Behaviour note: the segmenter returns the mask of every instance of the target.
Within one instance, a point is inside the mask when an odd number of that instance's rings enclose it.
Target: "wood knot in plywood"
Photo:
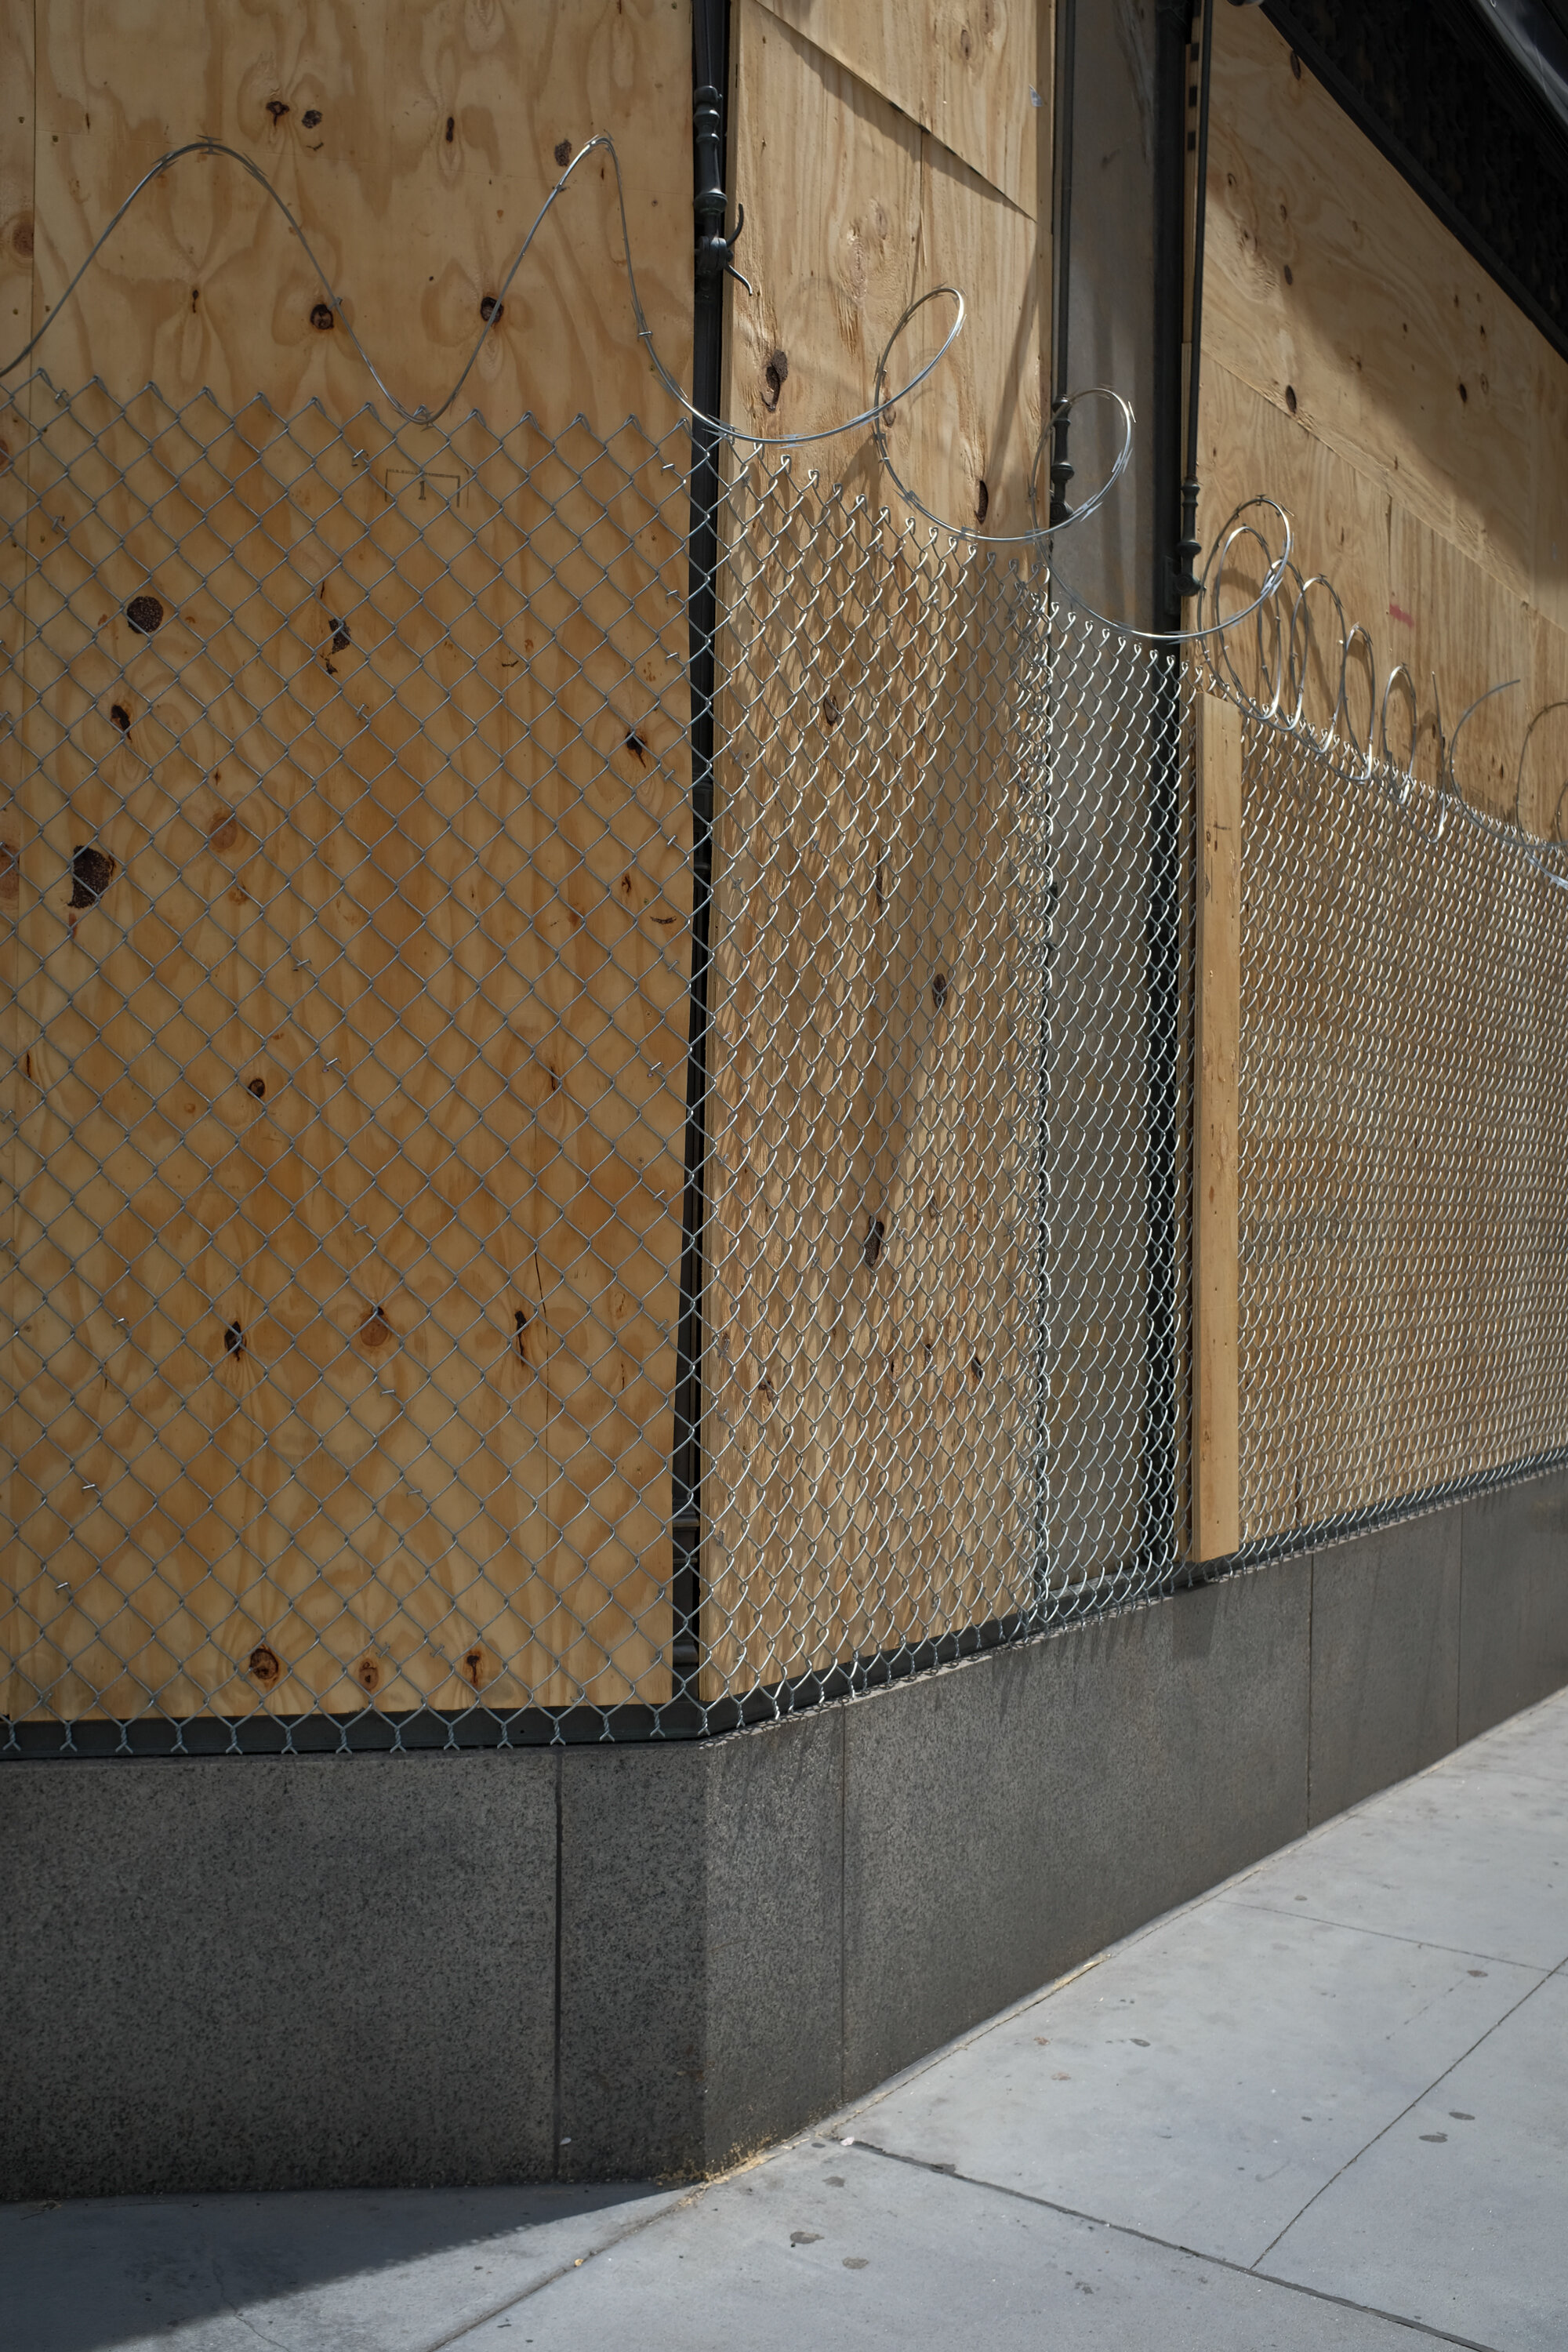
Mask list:
[[[165,607],[158,596],[149,592],[133,596],[125,606],[126,617],[132,629],[142,635],[152,635],[161,627],[165,617]]]
[[[940,1013],[945,1005],[948,994],[948,982],[945,975],[939,971],[934,976],[931,984],[931,1000],[933,1011]]]
[[[885,1234],[885,1220],[879,1216],[875,1216],[870,1221],[863,1249],[864,1263],[869,1267],[875,1267],[879,1263],[882,1251]]]
[[[92,845],[79,845],[72,852],[72,889],[68,905],[73,909],[90,908],[98,903],[117,870],[116,862],[112,856]]]
[[[9,841],[0,840],[0,903],[16,904],[19,894],[19,853],[17,845]]]
[[[333,331],[336,322],[334,310],[329,302],[319,301],[312,308],[310,314],[310,326],[319,331]]]
[[[349,650],[352,644],[351,631],[346,621],[329,614],[329,621],[331,632],[330,651],[334,654]]]
[[[843,713],[841,708],[833,693],[829,691],[822,698],[821,711],[824,726],[830,731],[841,723]]]
[[[258,1100],[265,1098],[267,1088],[266,1079],[258,1076],[247,1080],[247,1091]]]
[[[787,355],[781,348],[773,352],[763,370],[763,406],[771,412],[776,410],[784,384],[789,375],[789,363]]]
[[[223,853],[233,849],[242,838],[243,828],[232,812],[221,812],[214,820],[208,831],[208,846],[216,852]]]
[[[554,160],[557,165],[563,168],[571,163],[573,152],[572,142],[568,138],[563,138],[556,144],[553,150]]]
[[[226,1327],[225,1332],[225,1349],[226,1354],[235,1355],[243,1353],[247,1346],[243,1328],[237,1320]]]
[[[482,1648],[476,1644],[465,1654],[461,1663],[460,1671],[464,1678],[477,1690],[489,1678],[493,1670],[490,1663]]]
[[[126,706],[118,701],[111,704],[110,715],[113,723],[122,734],[128,734],[132,725],[132,717]]]
[[[29,214],[21,214],[12,226],[10,240],[13,252],[19,260],[26,260],[32,257],[35,246],[35,227],[33,216]]]
[[[323,118],[321,109],[312,108],[306,110],[301,117],[302,125],[308,129],[314,129],[320,125]]]
[[[359,1661],[353,1670],[355,1678],[368,1694],[374,1694],[380,1686],[383,1677],[383,1670],[380,1661],[373,1656],[365,1656]]]
[[[263,1643],[257,1645],[250,1653],[247,1664],[247,1670],[265,1690],[271,1690],[280,1678],[282,1669],[278,1657],[270,1646]]]
[[[487,294],[480,299],[479,312],[482,320],[488,323],[500,320],[504,316],[504,303],[490,294]]]
[[[277,97],[266,102],[266,110],[276,126],[290,110],[289,103]]]
[[[368,1349],[378,1349],[391,1342],[395,1336],[379,1304],[366,1317],[360,1328],[359,1336],[363,1344]]]
[[[975,516],[978,523],[984,524],[987,517],[989,505],[989,493],[988,485],[984,478],[979,478],[976,484],[975,507]]]

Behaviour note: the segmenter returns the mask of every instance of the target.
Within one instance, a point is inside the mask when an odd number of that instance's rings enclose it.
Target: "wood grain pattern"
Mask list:
[[[1543,569],[1536,562],[1541,504],[1552,480],[1551,511],[1560,515],[1563,461],[1543,423],[1548,404],[1562,412],[1568,367],[1306,71],[1292,75],[1288,46],[1257,9],[1222,9],[1216,20],[1211,128],[1205,352],[1300,419],[1317,437],[1373,478],[1405,509],[1518,594],[1541,593]]]
[[[129,220],[45,347],[53,367],[104,377],[62,406],[37,389],[8,418],[6,627],[26,627],[4,762],[16,1093],[11,1710],[185,1713],[650,1698],[667,1695],[669,1465],[690,917],[684,450],[615,426],[648,388],[628,335],[601,184],[536,279],[521,278],[468,413],[448,431],[388,425],[333,331],[297,330],[298,261],[240,179],[199,161]],[[607,34],[596,14],[389,9],[379,47],[350,12],[190,11],[151,44],[136,7],[51,11],[40,68],[40,315],[135,172],[174,139],[213,129],[277,171],[405,397],[446,392],[483,288],[557,166],[544,139],[617,126],[649,227],[644,297],[678,366],[689,340],[689,25],[683,13],[631,5]],[[409,265],[441,253],[408,334]],[[526,400],[563,426],[552,443],[517,415]]]
[[[301,11],[281,0],[61,0],[39,14],[37,325],[131,187],[163,151],[207,133],[251,155],[296,212],[364,345],[405,405],[444,398],[482,324],[480,313],[567,157],[598,131],[614,135],[625,171],[639,287],[659,351],[680,381],[689,376],[690,342],[690,11],[664,0],[507,9],[497,0],[385,0],[372,13],[339,0]],[[141,199],[41,349],[54,380],[75,384],[96,373],[122,395],[152,380],[174,402],[206,387],[228,405],[258,394],[282,410],[317,395],[340,417],[372,393],[342,334],[311,325],[321,291],[283,218],[232,163],[187,158]],[[552,432],[581,412],[607,430],[635,413],[663,424],[626,295],[612,175],[590,163],[543,227],[463,397],[500,429],[531,408]]]
[[[7,65],[5,89],[0,103],[0,362],[8,362],[29,338],[33,306],[34,244],[34,0],[5,0],[0,9],[0,52]]]
[[[1222,364],[1205,361],[1200,532],[1212,546],[1239,502],[1261,488],[1279,499],[1292,518],[1296,564],[1303,576],[1326,578],[1339,597],[1339,610],[1325,587],[1313,588],[1303,715],[1318,727],[1331,722],[1337,686],[1341,620],[1367,633],[1352,651],[1342,732],[1364,748],[1370,724],[1381,746],[1380,709],[1388,675],[1398,665],[1407,670],[1419,709],[1417,770],[1435,781],[1438,771],[1437,717],[1449,738],[1467,709],[1491,687],[1517,679],[1510,690],[1480,702],[1460,733],[1454,759],[1461,789],[1473,804],[1500,814],[1512,812],[1524,729],[1533,711],[1568,694],[1568,634],[1289,416]],[[1256,544],[1238,541],[1225,574],[1223,610],[1236,612],[1261,584],[1266,561]],[[1268,700],[1273,687],[1254,631],[1237,630],[1226,652],[1247,689]],[[1533,749],[1523,813],[1528,830],[1549,830],[1552,809],[1542,807],[1551,730]],[[1411,754],[1409,693],[1401,686],[1389,698],[1387,727],[1390,752],[1402,764]],[[1259,520],[1279,544],[1278,522],[1267,515]]]
[[[18,1376],[15,1275],[17,1192],[21,1176],[17,1116],[23,1045],[16,995],[19,976],[16,915],[19,898],[21,829],[5,794],[0,823],[0,1309],[7,1318],[0,1347],[0,1490],[7,1524],[15,1523],[15,1462],[20,1434],[13,1402]],[[12,66],[0,98],[0,352],[7,361],[25,345],[30,330],[34,256],[33,0],[5,0],[0,14],[0,51]],[[0,390],[0,746],[7,752],[26,722],[29,558],[26,530],[33,396],[26,388],[8,397]],[[11,1578],[0,1571],[0,1657],[13,1655],[23,1633],[15,1618]]]
[[[1029,1504],[1015,1446],[1032,1408],[1028,1274],[1013,1219],[1022,1172],[1010,1055],[1030,1016],[1020,1000],[1017,888],[1002,847],[1017,822],[1016,771],[997,751],[978,685],[1005,661],[1005,619],[961,563],[912,551],[872,514],[759,470],[752,530],[735,540],[731,562],[755,556],[754,583],[732,623],[731,688],[716,961],[722,986],[714,1051],[705,1457],[710,1465],[709,1689],[741,1666],[768,1681],[1019,1605],[1018,1553]],[[803,644],[786,616],[816,580],[844,593],[857,625]]]
[[[19,1239],[19,1601],[37,1633],[16,1654],[17,1685],[68,1712],[283,1706],[552,1702],[668,1690],[663,1645],[689,901],[679,613],[655,588],[684,527],[682,476],[628,433],[609,460],[584,429],[555,449],[521,428],[503,448],[477,419],[449,437],[248,412],[237,425],[143,398],[126,417],[95,392],[51,422],[33,508],[41,670],[17,810],[24,1092]]]
[[[865,436],[742,470],[730,520],[731,608],[721,761],[704,1450],[715,1498],[705,1553],[708,1695],[736,1670],[771,1680],[1021,1604],[1018,1565],[1030,1499],[1016,1472],[1017,1435],[1033,1410],[1026,1267],[1010,1219],[1018,1174],[1006,1054],[1031,1017],[1019,1004],[1017,887],[1001,851],[1017,815],[1005,681],[1011,651],[1002,575],[977,557],[916,545]],[[730,414],[761,432],[812,430],[870,404],[877,358],[914,292],[947,278],[965,287],[973,325],[951,361],[891,424],[893,459],[926,504],[964,524],[1026,528],[1026,474],[1039,426],[1035,225],[841,60],[842,45],[749,1],[737,11],[736,184],[749,196],[746,268],[757,295],[731,294]],[[900,348],[893,382],[919,367],[950,323],[932,305]]]
[[[1007,531],[1027,529],[1026,478],[1039,434],[1040,404],[1036,237],[1032,223],[883,96],[753,0],[736,10],[735,173],[738,187],[768,192],[747,219],[745,268],[756,294],[730,289],[730,415],[759,435],[821,431],[872,404],[878,360],[915,295],[943,283],[958,283],[971,306],[965,330],[942,366],[889,421],[893,464],[929,509],[960,525]],[[879,502],[896,499],[866,433],[800,451],[795,462]],[[889,363],[889,385],[909,381],[938,348],[953,320],[947,302],[930,304],[901,337]]]
[[[1239,1097],[1242,793],[1242,722],[1237,707],[1205,694],[1197,703],[1197,826],[1194,1271],[1193,1558],[1205,1562],[1233,1556],[1240,1542],[1238,1423],[1238,1198],[1237,1157]]]
[[[1036,9],[1029,0],[977,0],[977,5],[953,5],[953,0],[922,0],[914,9],[895,0],[763,0],[769,10],[929,132],[1030,217],[1036,215],[1037,96],[1049,102],[1046,85],[1037,82]]]

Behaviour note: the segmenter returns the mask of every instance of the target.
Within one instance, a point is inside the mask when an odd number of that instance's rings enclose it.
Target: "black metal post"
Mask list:
[[[1075,472],[1067,454],[1070,412],[1067,405],[1071,278],[1071,213],[1073,181],[1073,137],[1076,79],[1076,0],[1057,0],[1053,104],[1053,191],[1052,221],[1053,298],[1052,361],[1052,450],[1048,520],[1054,527],[1068,520],[1067,488]]]
[[[701,1378],[710,941],[713,865],[716,633],[721,437],[711,424],[692,423],[689,597],[692,858],[691,959],[672,1493],[672,1659],[675,1698],[694,1699],[701,1650]],[[694,265],[693,404],[702,418],[717,417],[721,395],[723,291],[733,243],[725,234],[725,95],[728,79],[728,0],[693,0]]]
[[[1146,1027],[1145,1303],[1147,1386],[1143,1414],[1139,1550],[1143,1565],[1173,1565],[1180,1422],[1176,1189],[1181,1087],[1180,1041],[1182,921],[1181,667],[1179,648],[1168,647],[1152,654],[1150,686],[1150,773],[1148,891],[1145,919]],[[1175,526],[1183,460],[1184,217],[1192,51],[1190,0],[1162,0],[1156,18],[1153,501],[1155,626],[1174,631],[1182,625],[1181,593],[1170,533]]]

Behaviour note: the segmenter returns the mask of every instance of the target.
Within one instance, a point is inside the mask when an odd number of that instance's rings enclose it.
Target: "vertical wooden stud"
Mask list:
[[[1239,1547],[1238,1391],[1238,1187],[1237,1183],[1242,719],[1237,707],[1206,695],[1199,699],[1197,718],[1197,819],[1198,823],[1195,1160],[1194,1301],[1193,1557],[1201,1562],[1226,1558]]]

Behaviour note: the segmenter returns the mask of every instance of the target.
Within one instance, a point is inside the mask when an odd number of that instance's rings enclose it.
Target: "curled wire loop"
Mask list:
[[[1395,806],[1404,807],[1415,783],[1415,766],[1419,731],[1419,701],[1413,676],[1405,664],[1400,661],[1392,667],[1385,680],[1381,703],[1378,724],[1380,754],[1390,779],[1389,791]],[[1388,735],[1389,703],[1397,684],[1402,681],[1408,696],[1410,717],[1409,756],[1405,768],[1401,768],[1391,749]]]
[[[397,398],[363,345],[297,215],[254,160],[223,141],[205,136],[167,152],[153,163],[124,198],[68,284],[45,323],[0,371],[0,379],[11,373],[31,354],[59,314],[113,233],[149,185],[187,155],[205,155],[232,161],[262,189],[298,240],[331,306],[370,378],[389,407],[405,423],[427,425],[437,423],[456,402],[500,316],[506,296],[547,216],[589,155],[605,152],[614,170],[628,289],[638,340],[645,344],[655,374],[685,415],[723,439],[762,448],[790,448],[826,441],[873,424],[879,409],[868,409],[816,431],[784,436],[760,436],[698,409],[659,357],[640,298],[632,255],[622,170],[613,138],[602,132],[588,140],[562,172],[541,207],[501,281],[496,299],[450,391],[437,405],[408,405]],[[956,303],[954,322],[936,352],[882,407],[907,397],[940,365],[964,326],[965,304],[959,289],[944,286],[921,298],[894,332],[924,302],[945,293]]]
[[[432,425],[456,404],[500,316],[506,297],[546,219],[579,169],[594,153],[605,154],[614,173],[628,294],[636,327],[655,376],[686,419],[720,442],[756,452],[794,450],[869,428],[881,464],[903,501],[935,530],[976,548],[1035,548],[1100,512],[1127,472],[1132,453],[1135,415],[1126,398],[1108,385],[1089,386],[1066,396],[1062,414],[1084,401],[1109,401],[1121,423],[1120,443],[1108,472],[1088,499],[1058,523],[1038,521],[1037,479],[1051,425],[1037,440],[1026,483],[1031,528],[1016,533],[989,533],[935,514],[902,478],[891,459],[886,432],[899,407],[930,380],[963,333],[968,311],[961,289],[943,283],[913,299],[898,320],[878,360],[871,406],[827,425],[801,433],[765,436],[697,408],[658,353],[637,287],[620,158],[611,135],[592,136],[563,169],[519,247],[451,389],[437,405],[405,404],[393,392],[353,326],[299,218],[255,160],[224,141],[205,135],[164,152],[137,181],[92,245],[43,324],[0,370],[2,381],[31,356],[121,222],[151,184],[188,155],[231,161],[262,190],[298,241],[335,316],[380,396],[404,423]],[[1364,751],[1357,741],[1348,705],[1348,671],[1356,641],[1364,643],[1375,679],[1375,653],[1370,634],[1361,624],[1348,625],[1339,592],[1322,572],[1303,578],[1293,561],[1294,530],[1285,507],[1261,493],[1237,506],[1215,541],[1199,583],[1197,624],[1186,629],[1145,631],[1099,612],[1059,580],[1052,588],[1068,605],[1129,641],[1163,646],[1200,646],[1213,682],[1266,719],[1300,729],[1315,631],[1308,598],[1318,589],[1326,592],[1338,616],[1341,656],[1329,734],[1342,725],[1368,780],[1373,772],[1373,720],[1370,707]],[[1384,764],[1399,778],[1394,804],[1405,806],[1412,792],[1420,719],[1414,681],[1404,664],[1395,664],[1385,681],[1375,724]],[[886,389],[889,364],[898,342],[928,304],[951,300],[953,319],[934,353],[894,392]],[[1244,541],[1255,541],[1268,562],[1262,585],[1251,601],[1229,615],[1221,610],[1222,580],[1236,547]],[[1445,748],[1439,711],[1436,839],[1443,831],[1448,800],[1472,814],[1456,780],[1452,754],[1460,731],[1481,703],[1520,681],[1492,686],[1466,709]],[[1411,698],[1412,729],[1409,762],[1400,770],[1388,749],[1389,698],[1402,679]],[[1267,701],[1249,691],[1236,667],[1226,635],[1252,620]],[[1568,888],[1568,877],[1552,873],[1524,834],[1520,807],[1524,757],[1536,725],[1562,702],[1545,705],[1531,720],[1521,751],[1514,798],[1514,824],[1533,860],[1557,887]],[[1285,542],[1278,556],[1252,515],[1265,508],[1279,519]],[[1554,848],[1568,794],[1566,782],[1553,813]],[[1288,614],[1281,614],[1279,595],[1288,579],[1296,586]]]
[[[1348,741],[1361,753],[1360,780],[1370,784],[1374,775],[1373,739],[1377,718],[1375,646],[1368,629],[1361,623],[1352,624],[1343,639],[1342,657],[1340,714],[1342,718]],[[1365,647],[1368,671],[1368,702],[1364,746],[1357,739],[1349,700],[1349,679],[1358,639]]]
[[[1568,801],[1568,779],[1563,780],[1554,805],[1550,834],[1545,840],[1537,844],[1529,834],[1524,824],[1521,802],[1523,776],[1531,741],[1539,725],[1555,711],[1568,710],[1568,700],[1560,698],[1542,705],[1531,718],[1524,732],[1517,764],[1513,810],[1514,824],[1528,859],[1553,888],[1568,891],[1568,873],[1563,872],[1561,859],[1554,854],[1568,848],[1563,838],[1562,826],[1564,805]]]
[[[888,370],[895,346],[926,304],[944,294],[963,302],[954,289],[942,286],[915,299],[901,314],[879,356],[874,383],[874,405],[868,414],[879,460],[904,502],[940,532],[973,545],[1029,547],[1042,545],[1059,531],[1088,520],[1104,505],[1126,471],[1131,455],[1135,420],[1130,403],[1109,386],[1087,387],[1066,396],[1059,414],[1067,416],[1080,401],[1099,399],[1111,403],[1121,425],[1121,442],[1110,468],[1090,497],[1058,523],[1038,523],[1037,484],[1041,460],[1053,426],[1047,424],[1037,441],[1026,485],[1032,527],[1017,533],[989,533],[952,522],[934,513],[903,480],[892,460],[886,432],[900,402],[927,376],[935,360],[900,394],[885,395]],[[951,346],[951,333],[938,358]]]
[[[1293,530],[1287,510],[1275,499],[1260,494],[1243,502],[1232,513],[1213,544],[1199,582],[1199,627],[1176,634],[1171,641],[1201,644],[1211,677],[1222,692],[1233,692],[1243,703],[1271,718],[1276,715],[1281,682],[1277,599],[1279,586],[1292,568]],[[1263,584],[1252,601],[1226,617],[1220,602],[1225,573],[1237,544],[1250,541],[1260,550],[1267,564]],[[1263,705],[1247,686],[1236,667],[1225,633],[1249,619],[1255,620],[1259,673],[1266,683],[1272,679],[1269,701]],[[1266,509],[1279,519],[1285,544],[1277,558],[1258,524],[1249,519],[1254,509]],[[1273,633],[1274,647],[1272,657],[1265,644],[1265,629]],[[1208,608],[1212,592],[1214,620],[1204,623],[1201,617]],[[1221,674],[1210,639],[1216,640],[1225,675]]]

